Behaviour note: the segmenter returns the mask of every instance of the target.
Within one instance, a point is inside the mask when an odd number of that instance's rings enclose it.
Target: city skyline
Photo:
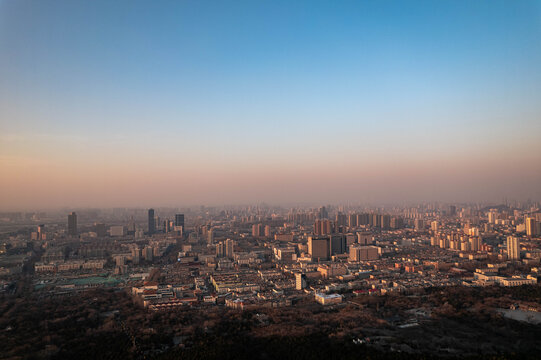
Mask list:
[[[263,359],[536,359],[541,350],[541,13],[541,0],[297,0],[179,0],[0,0],[0,357],[8,359]]]
[[[345,2],[338,4],[323,2],[264,2],[150,4],[146,2],[1,1],[0,6],[0,173],[1,210],[70,207],[175,206],[179,204],[313,203],[468,202],[501,202],[503,198],[541,200],[541,106],[541,5],[534,1],[428,2]]]

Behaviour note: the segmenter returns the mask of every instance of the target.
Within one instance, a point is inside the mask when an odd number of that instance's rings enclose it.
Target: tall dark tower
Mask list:
[[[149,209],[148,212],[148,234],[151,235],[155,233],[155,224],[154,209]]]
[[[75,212],[73,212],[68,215],[68,234],[71,236],[77,236],[77,216]]]
[[[182,226],[184,229],[184,214],[176,214],[175,217],[175,227],[178,226]]]

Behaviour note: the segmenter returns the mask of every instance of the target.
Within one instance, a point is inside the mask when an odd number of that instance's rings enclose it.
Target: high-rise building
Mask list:
[[[342,234],[332,234],[334,235],[329,235],[330,239],[331,256],[332,255],[343,254],[347,252],[347,247],[346,236]]]
[[[37,235],[37,239],[41,241],[46,240],[45,227],[45,225],[43,224],[39,225],[38,224]]]
[[[414,226],[416,231],[423,231],[425,227],[424,221],[421,219],[415,219],[414,222]]]
[[[184,218],[184,214],[176,214],[175,217],[175,222],[174,226],[177,227],[182,226],[184,229],[184,223],[185,219]]]
[[[371,220],[372,218],[369,213],[364,213],[362,214],[357,214],[357,226],[366,225],[367,225],[371,224]]]
[[[477,251],[481,250],[482,244],[482,240],[480,236],[471,236],[469,240],[470,246],[470,250],[473,251]]]
[[[207,235],[207,244],[213,244],[214,242],[214,236],[215,230],[212,228],[208,230]]]
[[[227,239],[225,242],[225,256],[232,259],[234,256],[234,241],[231,239]]]
[[[222,242],[217,243],[216,246],[216,257],[221,258],[221,257],[225,257],[225,243],[221,241]]]
[[[349,233],[345,235],[346,239],[346,245],[348,249],[349,247],[349,246],[357,242],[357,238],[356,234],[352,233]]]
[[[228,239],[224,241],[220,241],[217,245],[216,243],[216,256],[219,257],[224,257],[231,258],[231,260],[234,256],[234,242],[232,239]]]
[[[391,228],[391,216],[389,215],[381,215],[381,228],[387,230]]]
[[[297,273],[296,275],[295,273],[296,283],[296,290],[301,290],[305,288],[306,288],[307,283],[306,282],[306,275],[301,273]]]
[[[357,222],[357,214],[349,214],[348,217],[348,226],[351,228],[356,227],[358,225]]]
[[[148,234],[151,235],[155,233],[156,227],[154,210],[152,208],[148,210]]]
[[[496,222],[497,214],[495,209],[491,209],[488,214],[488,223],[493,224]]]
[[[154,254],[153,247],[152,247],[149,245],[143,249],[143,257],[144,257],[146,261],[153,261],[153,256]]]
[[[325,206],[323,206],[318,209],[318,219],[328,219],[328,213]]]
[[[391,229],[399,229],[404,227],[404,223],[403,218],[394,216],[391,219],[391,224],[390,222]]]
[[[526,232],[527,235],[533,237],[539,235],[537,231],[538,229],[537,223],[536,219],[532,217],[528,217],[525,222]]]
[[[348,217],[344,214],[340,212],[338,212],[336,216],[335,222],[336,226],[348,226]]]
[[[314,261],[319,260],[328,260],[330,257],[330,236],[308,236],[308,251],[310,255]]]
[[[316,219],[314,225],[314,234],[317,235],[325,235],[332,234],[333,232],[333,222],[327,219]]]
[[[381,218],[379,214],[373,214],[371,215],[372,221],[371,225],[374,227],[382,227]]]
[[[134,246],[131,250],[131,255],[133,264],[139,264],[141,255],[141,252],[138,246]]]
[[[265,227],[264,228],[263,224],[255,224],[253,225],[252,226],[252,236],[255,237],[261,237],[265,236],[265,231],[264,233]]]
[[[68,234],[71,236],[77,236],[78,233],[77,228],[77,216],[75,212],[73,212],[68,215]]]
[[[176,228],[175,223],[176,222],[168,219],[167,218],[164,222],[164,232],[167,233],[171,232],[172,231]],[[180,229],[182,229],[182,227],[177,227]]]
[[[508,259],[513,260],[519,260],[520,258],[520,245],[519,238],[512,236],[508,236],[507,239],[507,251]]]

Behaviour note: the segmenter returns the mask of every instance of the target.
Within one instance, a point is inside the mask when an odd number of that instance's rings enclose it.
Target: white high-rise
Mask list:
[[[520,243],[518,238],[513,236],[508,236],[507,239],[507,251],[508,259],[511,260],[516,260],[520,259]]]

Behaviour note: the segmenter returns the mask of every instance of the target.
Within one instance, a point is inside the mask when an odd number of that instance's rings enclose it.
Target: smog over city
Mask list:
[[[541,38],[541,1],[394,0],[284,1],[0,0],[0,359],[428,359],[537,359],[541,350]]]

